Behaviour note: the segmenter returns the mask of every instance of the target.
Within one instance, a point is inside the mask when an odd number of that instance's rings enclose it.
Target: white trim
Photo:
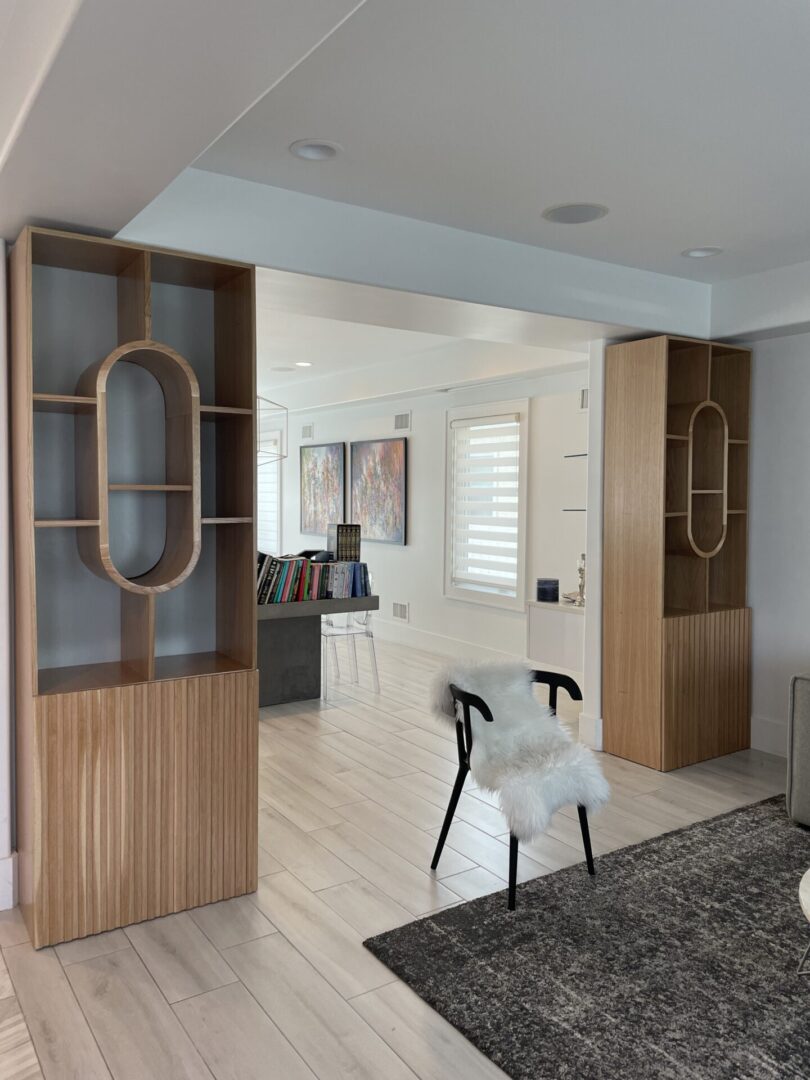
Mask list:
[[[751,748],[763,752],[786,758],[788,741],[788,727],[786,719],[777,719],[764,717],[752,716],[751,723]]]
[[[445,512],[443,595],[448,599],[525,613],[526,577],[527,492],[528,487],[529,398],[522,398],[509,401],[487,402],[448,409],[445,415],[445,485],[444,490]],[[452,474],[453,458],[451,440],[452,425],[457,421],[500,417],[519,421],[518,466],[518,558],[516,592],[514,597],[471,587],[466,588],[455,585],[451,582],[452,550],[453,479]]]
[[[7,857],[0,859],[0,910],[8,910],[17,906],[18,894],[17,888],[18,882],[17,859],[17,853],[13,852]]]
[[[603,751],[603,720],[601,716],[595,717],[582,712],[579,719],[579,741],[596,751]]]

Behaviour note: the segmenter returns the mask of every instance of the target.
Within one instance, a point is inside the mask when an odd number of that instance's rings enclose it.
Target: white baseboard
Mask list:
[[[13,852],[12,854],[0,860],[0,910],[7,910],[15,907],[17,903],[17,853]]]
[[[601,751],[603,747],[603,721],[601,717],[595,717],[587,715],[583,712],[580,716],[579,725],[579,737],[580,741],[594,750]]]
[[[517,654],[510,653],[417,628],[408,624],[382,619],[375,614],[373,622],[374,632],[379,639],[409,646],[423,651],[450,657],[458,657],[477,660],[514,660]]]
[[[753,716],[751,722],[751,748],[757,750],[782,757],[787,757],[788,730],[786,719],[776,719]]]

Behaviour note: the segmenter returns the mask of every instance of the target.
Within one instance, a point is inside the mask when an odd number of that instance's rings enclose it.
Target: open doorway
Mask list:
[[[326,535],[315,535],[302,508],[302,472],[314,448],[325,448],[344,459],[343,521],[352,521],[352,455],[361,444],[402,438],[407,444],[407,481],[404,544],[363,539],[362,558],[368,565],[381,606],[373,616],[375,641],[446,658],[485,659],[527,658],[583,681],[584,614],[578,573],[587,549],[589,335],[606,330],[589,324],[259,269],[257,279],[257,387],[260,395],[287,408],[286,457],[259,470],[259,532],[274,554],[292,554],[325,546]],[[518,416],[519,476],[503,468],[510,459],[508,435],[485,485],[501,490],[498,502],[515,513],[499,513],[499,528],[460,520],[453,484],[453,449],[458,425],[492,423],[502,416]],[[558,582],[550,602],[537,592],[537,579]],[[353,672],[352,656],[340,668]],[[566,709],[574,721],[579,710]]]

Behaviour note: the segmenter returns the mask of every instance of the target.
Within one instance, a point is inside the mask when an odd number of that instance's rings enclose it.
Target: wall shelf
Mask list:
[[[161,484],[109,483],[108,490],[112,492],[183,492],[191,492],[193,489],[191,484]]]
[[[35,519],[34,524],[35,528],[90,527],[99,527],[99,519]]]
[[[200,405],[200,417],[202,421],[212,421],[225,420],[236,417],[252,417],[255,411],[251,408],[208,405]]]
[[[32,397],[34,412],[84,413],[93,412],[97,406],[97,401],[94,397],[73,395],[34,393]]]
[[[253,523],[253,519],[248,517],[210,517],[201,519],[202,526],[217,525],[222,525],[241,524],[248,525]]]

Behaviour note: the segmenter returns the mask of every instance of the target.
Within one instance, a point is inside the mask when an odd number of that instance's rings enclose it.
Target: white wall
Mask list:
[[[810,468],[810,334],[759,341],[754,348],[749,483],[749,551],[748,602],[753,610],[752,743],[756,748],[785,755],[790,675],[810,670]]]
[[[413,415],[408,447],[408,542],[405,548],[364,542],[363,557],[369,564],[382,603],[375,624],[377,635],[448,655],[525,655],[526,643],[526,615],[443,597],[445,450],[446,410],[451,406],[531,397],[528,489],[531,509],[527,524],[527,576],[532,590],[536,576],[560,576],[562,588],[575,588],[577,554],[585,549],[585,514],[562,514],[562,504],[567,501],[565,470],[580,463],[563,461],[562,453],[585,449],[587,414],[578,412],[579,388],[587,383],[587,371],[581,364],[578,370],[508,383],[508,388],[479,388],[364,405],[293,414],[290,419],[289,455],[283,469],[283,547],[288,553],[314,546],[318,541],[299,532],[299,451],[302,424],[315,423],[314,443],[393,436],[393,414],[411,409]],[[391,620],[392,602],[410,603],[410,623],[406,625]],[[576,475],[570,482],[574,497],[584,496],[584,484]]]

